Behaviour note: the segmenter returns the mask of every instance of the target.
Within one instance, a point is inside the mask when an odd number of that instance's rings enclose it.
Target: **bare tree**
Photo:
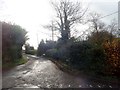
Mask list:
[[[119,36],[119,32],[116,19],[113,19],[110,24],[109,26],[108,24],[108,30],[111,34],[111,38],[112,38],[112,34],[118,37]]]
[[[105,38],[111,42],[113,39],[114,38],[116,37],[114,36],[118,36],[118,32],[119,30],[117,28],[117,22],[114,18],[111,22],[110,25],[108,25],[101,21],[100,19],[102,19],[101,15],[95,12],[94,13],[90,13],[89,17],[89,21],[88,19],[90,25],[89,28],[89,30],[92,30],[89,32],[93,32],[90,34],[94,36],[93,40],[94,39],[95,42],[96,40],[96,43],[99,43],[101,39],[102,41],[102,37],[104,40]],[[105,35],[107,36],[104,36]]]
[[[51,37],[52,37],[51,39],[53,42],[55,37],[59,38],[59,33],[58,35],[59,31],[58,33],[58,26],[57,28],[56,23],[53,19],[50,23],[51,24],[45,25],[42,26],[46,29],[52,30],[51,31],[51,35],[52,33]]]
[[[77,23],[81,23],[84,15],[85,15],[86,12],[88,8],[84,9],[83,9],[81,4],[80,2],[76,2],[74,3],[70,1],[66,0],[61,0],[63,1],[56,2],[52,2],[52,4],[55,10],[57,15],[56,18],[56,23],[57,23],[55,27],[57,30],[60,30],[61,36],[64,41],[68,40],[69,39],[71,35],[70,36],[71,27],[72,27]]]
[[[95,31],[93,32],[97,32],[100,31],[105,30],[106,26],[105,23],[104,23],[100,20],[101,16],[99,13],[93,12],[94,13],[90,13],[89,16],[88,22],[90,23],[89,28],[89,29]]]
[[[107,36],[102,37],[102,35],[108,35],[109,33],[107,33],[108,28],[107,25],[99,19],[101,19],[101,15],[95,12],[93,12],[89,14],[89,19],[88,19],[88,22],[89,22],[89,31],[91,35],[88,35],[88,38],[90,40],[90,39],[95,42],[96,44],[100,44],[101,43],[101,41],[103,41]],[[91,39],[91,36],[92,36],[92,39]],[[104,39],[103,39],[104,38]],[[103,39],[103,40],[102,40]]]

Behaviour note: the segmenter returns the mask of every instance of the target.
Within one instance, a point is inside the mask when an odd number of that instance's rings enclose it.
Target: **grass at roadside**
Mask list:
[[[27,62],[28,61],[26,56],[24,54],[23,58],[16,60],[16,62],[14,64],[15,66],[23,64]]]
[[[14,67],[19,65],[24,64],[28,61],[26,56],[24,54],[23,57],[20,59],[18,59],[14,62],[4,63],[6,64],[2,65],[2,70],[5,71],[10,69]]]

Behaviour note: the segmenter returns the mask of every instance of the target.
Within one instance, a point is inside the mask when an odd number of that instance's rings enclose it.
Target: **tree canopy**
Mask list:
[[[28,39],[26,34],[28,33],[21,27],[22,26],[17,25],[4,22],[2,22],[2,47],[3,55],[2,60],[3,58],[3,63],[6,62],[12,62],[16,60],[17,59],[22,58],[22,46],[26,43],[24,42]]]
[[[83,8],[80,2],[73,2],[66,0],[61,0],[61,1],[54,3],[56,2],[52,2],[53,8],[55,9],[56,13],[56,21],[55,19],[56,25],[52,26],[56,28],[55,29],[59,30],[61,34],[61,38],[65,43],[69,38],[70,40],[70,35],[71,37],[70,32],[72,27],[77,23],[81,23],[83,19],[83,17],[85,14],[87,10],[88,9],[83,9]]]

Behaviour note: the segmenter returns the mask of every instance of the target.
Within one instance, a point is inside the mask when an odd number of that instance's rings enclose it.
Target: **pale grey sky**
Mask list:
[[[46,40],[47,39],[51,39],[50,34],[51,36],[51,32],[48,30],[43,28],[42,25],[47,25],[53,18],[55,12],[54,11],[50,4],[50,0],[0,0],[0,19],[1,21],[5,21],[15,23],[22,26],[24,28],[28,31],[28,35],[30,39],[29,40],[28,42],[35,47],[37,47],[38,42],[37,41],[37,34],[38,36],[38,40],[40,41],[42,39]],[[87,6],[88,2],[90,4],[89,9],[90,11],[94,11],[102,14],[103,16],[114,12],[118,10],[118,1],[120,0],[84,0],[83,6],[85,3]],[[103,19],[101,20],[106,21],[108,21],[105,23],[109,23],[112,18],[116,18],[117,20],[117,14],[110,16]],[[82,0],[78,0],[76,1],[80,1]]]

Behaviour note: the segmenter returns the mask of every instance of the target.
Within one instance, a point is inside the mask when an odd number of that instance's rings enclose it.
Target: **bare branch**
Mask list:
[[[56,24],[55,26],[57,27],[55,28],[61,31],[62,38],[66,39],[64,38],[68,39],[70,38],[70,34],[71,30],[70,30],[72,26],[73,28],[74,24],[79,23],[81,23],[81,21],[86,12],[87,12],[88,8],[88,6],[85,10],[81,8],[83,7],[82,6],[80,2],[72,2],[68,0],[61,0],[60,2],[59,0],[56,4],[56,2],[52,2],[52,4],[55,10],[57,15],[56,18],[57,19]]]

